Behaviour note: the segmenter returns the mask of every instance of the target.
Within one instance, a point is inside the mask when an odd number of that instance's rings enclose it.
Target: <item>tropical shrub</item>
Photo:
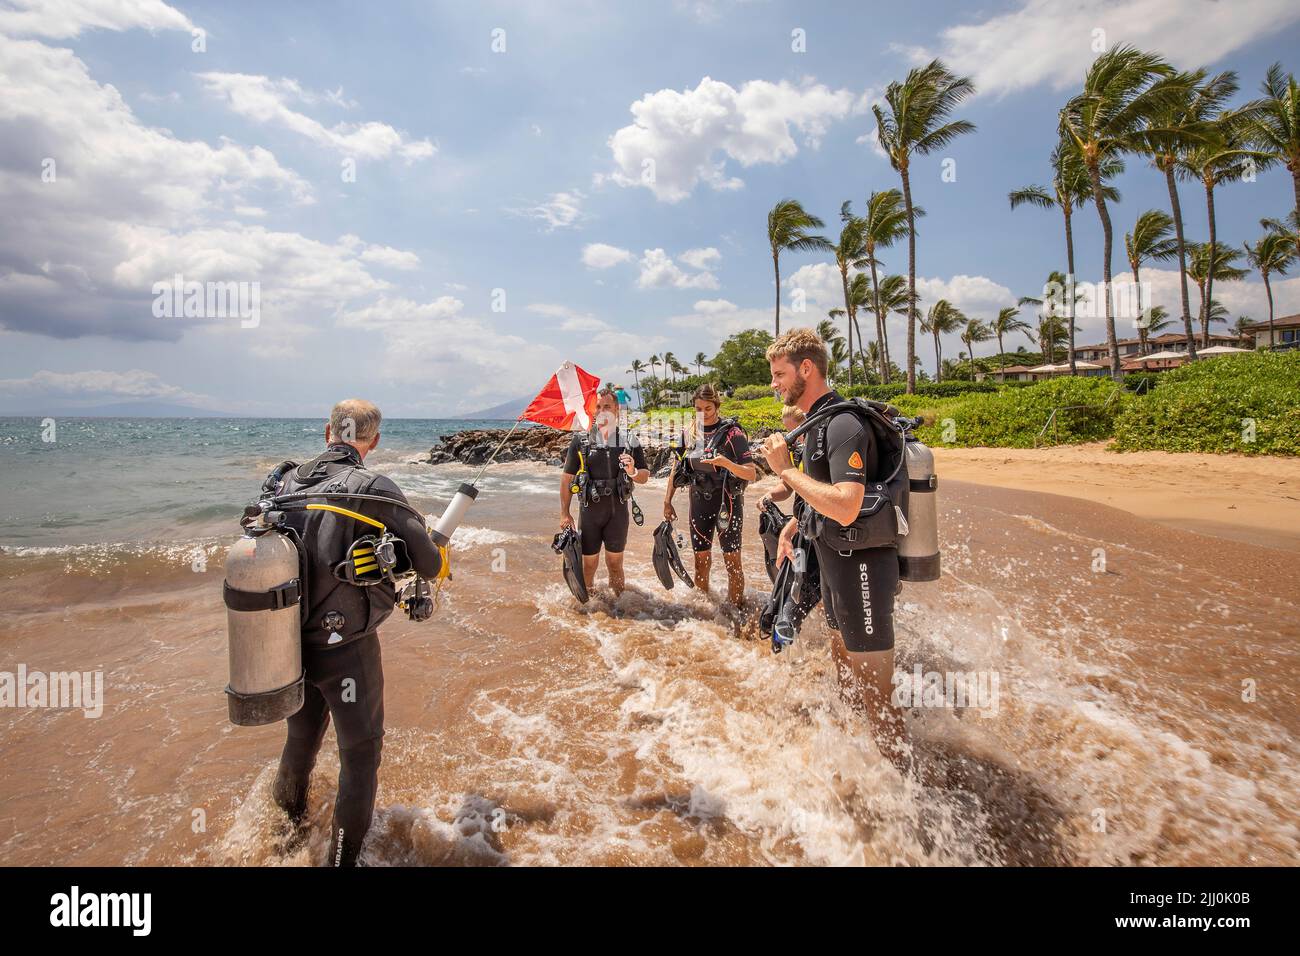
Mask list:
[[[1300,352],[1258,353],[1204,359],[1161,374],[1159,389],[1128,404],[1116,422],[1115,447],[1124,450],[1158,450],[1182,452],[1235,452],[1245,454],[1300,455]]]

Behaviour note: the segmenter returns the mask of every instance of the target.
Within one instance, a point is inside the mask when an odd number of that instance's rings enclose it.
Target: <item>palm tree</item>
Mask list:
[[[849,283],[848,300],[852,306],[852,322],[858,338],[858,357],[865,365],[866,359],[863,351],[866,343],[857,317],[862,310],[869,312],[872,305],[873,291],[869,277],[864,273],[860,272],[855,274]],[[877,349],[873,354],[879,355],[881,350]]]
[[[910,165],[912,154],[923,156],[946,147],[962,134],[974,131],[974,124],[966,120],[947,120],[953,110],[976,91],[972,79],[954,74],[937,58],[927,65],[912,69],[903,82],[890,82],[885,93],[888,115],[877,105],[873,107],[879,143],[889,157],[891,166],[900,174],[908,226],[908,293],[909,297],[907,391],[915,393],[916,364],[915,343],[917,315],[915,305],[915,219],[911,194]]]
[[[1165,177],[1174,223],[1178,253],[1182,318],[1189,357],[1196,358],[1196,345],[1191,316],[1187,279],[1187,243],[1176,180],[1181,154],[1204,140],[1209,122],[1215,116],[1220,115],[1237,90],[1235,74],[1226,71],[1210,78],[1207,69],[1202,68],[1184,76],[1184,82],[1171,91],[1172,95],[1158,108],[1150,121],[1153,126],[1163,131],[1156,141],[1147,145],[1153,164]]]
[[[645,370],[645,366],[640,359],[634,359],[630,367],[627,371],[634,374],[635,387],[638,393],[638,404],[643,412],[644,410],[644,403],[639,382],[639,374]]]
[[[1199,310],[1202,338],[1201,347],[1208,347],[1209,326],[1214,320],[1210,306],[1217,305],[1208,296],[1208,290],[1211,285],[1211,267],[1215,278],[1225,281],[1242,280],[1248,275],[1248,271],[1235,265],[1244,254],[1234,247],[1226,247],[1220,244],[1212,251],[1209,243],[1193,243],[1189,248],[1189,275],[1195,283],[1200,294],[1201,305]]]
[[[660,357],[656,354],[652,354],[649,358],[648,361],[651,368],[651,375],[652,379],[657,378],[656,367],[661,361]]]
[[[876,251],[889,247],[908,234],[908,215],[902,194],[897,188],[881,191],[873,191],[868,198],[866,212],[863,218],[863,238],[867,260],[870,266],[872,295],[877,325],[877,337],[882,382],[889,382],[889,351],[887,333],[887,308],[883,305],[879,292],[877,269],[879,262]],[[914,207],[911,212],[912,219],[921,218],[925,213],[921,207]]]
[[[1206,138],[1184,151],[1178,161],[1179,172],[1190,179],[1197,179],[1202,183],[1206,196],[1209,231],[1209,240],[1206,246],[1210,259],[1207,265],[1205,296],[1212,301],[1214,279],[1217,272],[1214,261],[1219,245],[1217,241],[1214,190],[1218,184],[1242,180],[1248,169],[1263,168],[1272,163],[1272,157],[1267,153],[1245,148],[1245,128],[1255,104],[1248,104],[1239,110],[1220,113],[1207,121],[1205,129]],[[1236,91],[1235,73],[1229,72],[1231,90]]]
[[[1173,319],[1169,317],[1168,311],[1162,306],[1154,306],[1149,309],[1147,317],[1147,323],[1143,331],[1149,336],[1158,334],[1163,330],[1173,325]]]
[[[1158,56],[1123,45],[1097,56],[1085,76],[1083,92],[1070,100],[1060,114],[1061,128],[1079,148],[1093,188],[1093,197],[1103,229],[1103,280],[1107,342],[1110,352],[1111,376],[1118,381],[1121,374],[1111,294],[1111,262],[1113,232],[1102,183],[1101,166],[1103,161],[1118,154],[1138,151],[1161,139],[1165,131],[1153,125],[1152,120],[1185,80]]]
[[[799,202],[793,199],[781,199],[768,214],[768,237],[773,260],[776,283],[776,302],[775,329],[776,337],[780,336],[780,283],[779,256],[782,251],[823,251],[831,248],[830,242],[820,235],[809,235],[807,230],[824,228],[823,221],[805,211]]]
[[[1269,218],[1260,219],[1260,224],[1271,233],[1281,236],[1289,247],[1300,257],[1300,210],[1294,210],[1283,219]]]
[[[993,337],[993,333],[982,320],[972,318],[967,320],[960,334],[961,340],[966,344],[972,366],[972,377],[975,369],[973,347],[973,343],[986,341]]]
[[[835,320],[846,314],[844,309],[835,308],[828,312],[829,318],[819,322],[816,330],[819,337],[827,347],[830,368],[830,372],[836,372],[846,357],[845,339],[839,333]]]
[[[1276,62],[1268,70],[1261,86],[1265,99],[1258,104],[1258,109],[1251,121],[1251,135],[1260,149],[1269,153],[1272,158],[1285,163],[1292,176],[1296,203],[1296,213],[1300,216],[1300,89],[1293,74],[1283,75],[1281,64]]]
[[[674,382],[673,373],[681,368],[673,352],[665,352],[662,358],[670,382]]]
[[[1297,253],[1286,237],[1276,232],[1268,232],[1253,245],[1243,244],[1248,263],[1260,272],[1265,288],[1269,306],[1269,348],[1275,347],[1274,306],[1270,282],[1270,274],[1285,275],[1287,270],[1297,257]]]
[[[932,335],[934,340],[936,361],[936,382],[941,381],[943,368],[940,336],[957,331],[968,321],[966,316],[945,299],[939,299],[930,309],[921,323],[921,331]]]
[[[848,352],[851,357],[853,353],[853,335],[856,318],[856,309],[850,293],[849,269],[860,268],[864,263],[866,248],[863,236],[863,222],[852,215],[850,201],[845,201],[841,208],[842,231],[838,243],[832,246],[838,270],[841,276],[843,293],[847,317],[848,343]],[[848,384],[853,385],[853,362],[849,361]],[[861,346],[861,336],[859,331],[859,349]]]
[[[1242,314],[1238,316],[1232,327],[1237,337],[1239,344],[1251,343],[1253,349],[1253,332],[1247,328],[1255,324],[1255,322],[1250,316]]]
[[[697,376],[702,376],[702,366],[709,365],[707,357],[704,352],[698,352],[694,359],[694,363],[697,368]]]
[[[1071,139],[1061,138],[1050,157],[1050,164],[1053,170],[1053,184],[1050,192],[1043,186],[1033,185],[1011,192],[1008,196],[1012,210],[1025,203],[1043,208],[1061,208],[1064,220],[1069,281],[1068,288],[1073,289],[1076,276],[1072,229],[1073,209],[1081,208],[1092,199],[1092,185],[1078,149]],[[1075,371],[1074,313],[1075,307],[1074,295],[1070,295],[1066,304],[1069,321],[1069,340],[1067,357],[1072,375]],[[1101,171],[1103,180],[1113,179],[1124,171],[1124,163],[1119,157],[1111,155],[1104,160]],[[1104,184],[1103,193],[1107,202],[1120,202],[1120,192],[1112,185]]]
[[[1139,215],[1133,231],[1125,234],[1125,250],[1132,272],[1137,298],[1137,326],[1142,354],[1146,354],[1147,340],[1147,327],[1141,299],[1140,266],[1147,260],[1168,260],[1178,255],[1178,243],[1169,234],[1173,227],[1172,217],[1159,210],[1149,210]]]
[[[1029,324],[1017,318],[1019,309],[1015,307],[1002,308],[990,326],[990,331],[996,338],[998,345],[1000,371],[1005,365],[1003,358],[1003,336],[1017,331],[1030,329]]]
[[[1038,344],[1046,365],[1056,363],[1055,344],[1058,339],[1068,338],[1067,324],[1062,315],[1063,310],[1073,311],[1073,303],[1067,307],[1065,300],[1069,298],[1065,283],[1067,278],[1060,271],[1051,271],[1044,286],[1045,298],[1022,296],[1017,303],[1019,307],[1028,304],[1040,306],[1039,321],[1034,329],[1025,331],[1032,342],[1036,332]],[[1087,297],[1077,297],[1078,301],[1084,301]],[[1051,290],[1061,289],[1060,295]]]

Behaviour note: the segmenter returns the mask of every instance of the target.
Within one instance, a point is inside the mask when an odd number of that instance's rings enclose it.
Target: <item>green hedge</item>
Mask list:
[[[939,398],[952,397],[975,393],[994,393],[1001,387],[996,383],[986,382],[954,381],[950,380],[938,383],[928,382],[917,383],[915,394]],[[839,390],[844,397],[863,397],[878,401],[890,401],[895,397],[906,393],[906,382],[892,382],[888,384],[862,385],[849,386]]]
[[[735,388],[732,398],[737,401],[748,401],[758,399],[773,397],[773,391],[770,386],[764,385],[743,385]]]
[[[1198,361],[1161,374],[1159,389],[1128,404],[1116,423],[1115,444],[1118,449],[1224,453],[1300,455],[1300,353],[1262,353],[1231,355]],[[1248,425],[1253,421],[1253,442]]]
[[[926,396],[910,396],[894,402],[907,414],[923,414],[928,422],[918,432],[918,437],[927,444],[956,446],[1033,447],[1038,436],[1054,409],[1058,409],[1054,428],[1049,429],[1042,440],[1047,444],[1067,444],[1105,440],[1112,434],[1116,415],[1124,402],[1133,400],[1127,393],[1116,394],[1116,387],[1109,379],[1062,377],[1036,383],[1026,388],[1001,389],[993,393],[977,393],[955,398],[926,401]],[[1068,410],[1065,406],[1088,406]]]

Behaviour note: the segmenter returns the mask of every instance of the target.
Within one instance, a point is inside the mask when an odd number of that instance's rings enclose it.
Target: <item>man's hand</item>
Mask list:
[[[561,514],[560,525],[561,531],[575,528],[574,527],[574,522],[572,516],[568,513]]]
[[[674,523],[678,517],[674,507],[670,501],[664,503],[664,519]]]
[[[797,519],[791,518],[782,530],[778,542],[778,550],[776,566],[779,568],[782,563],[793,556],[793,537],[797,530],[798,524]]]
[[[636,473],[635,462],[634,457],[624,451],[619,458],[620,464],[627,474],[634,477]]]
[[[756,509],[761,513],[771,501],[770,495],[765,494],[759,498],[756,503]]]
[[[760,450],[773,473],[779,476],[784,470],[792,466],[792,460],[783,432],[775,432],[767,437],[760,446]]]

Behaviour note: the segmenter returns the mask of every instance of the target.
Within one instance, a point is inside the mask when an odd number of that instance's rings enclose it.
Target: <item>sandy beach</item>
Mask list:
[[[934,447],[937,472],[946,479],[1068,496],[1111,506],[1162,525],[1289,551],[1300,551],[1300,458],[1153,452],[1115,452],[1098,443],[1037,449],[967,448]]]

